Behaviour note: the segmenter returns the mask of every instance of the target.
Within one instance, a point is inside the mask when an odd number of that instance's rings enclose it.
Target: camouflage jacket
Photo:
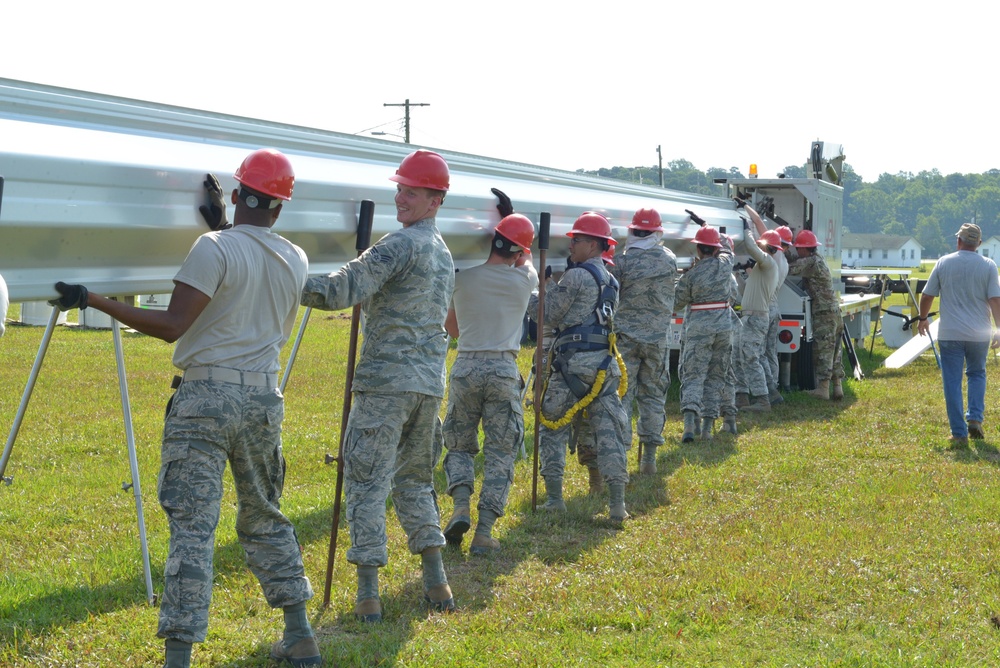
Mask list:
[[[329,276],[309,278],[302,294],[301,305],[327,310],[339,310],[361,302],[365,317],[363,342],[353,381],[354,390],[384,393],[413,392],[443,397],[446,377],[445,361],[448,345],[444,324],[454,286],[454,263],[432,217],[386,235],[360,256]]]
[[[651,249],[629,248],[614,257],[614,266],[608,268],[611,274],[617,278],[620,284],[619,306],[614,319],[616,331],[636,341],[650,343],[664,340],[673,313],[677,278],[676,258],[670,250],[658,245]]]
[[[833,288],[831,272],[824,258],[818,254],[812,254],[804,257],[798,257],[789,264],[788,275],[793,276],[798,276],[802,278],[802,287],[810,297],[813,314],[839,311],[839,297]]]

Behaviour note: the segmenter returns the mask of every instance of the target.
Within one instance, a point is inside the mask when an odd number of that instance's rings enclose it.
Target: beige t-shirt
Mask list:
[[[303,250],[266,228],[240,224],[228,230],[206,233],[197,239],[173,281],[188,285],[211,297],[211,301],[177,343],[173,358],[174,365],[180,369],[196,366],[219,366],[249,371],[274,373],[279,370],[279,352],[291,333],[308,272],[308,259]]]
[[[455,276],[455,288],[452,299],[452,306],[455,310],[459,331],[458,352],[488,351],[501,352],[506,351],[519,352],[522,333],[523,319],[531,292],[538,286],[538,274],[529,262],[519,267],[512,267],[502,264],[484,264],[461,271]]]

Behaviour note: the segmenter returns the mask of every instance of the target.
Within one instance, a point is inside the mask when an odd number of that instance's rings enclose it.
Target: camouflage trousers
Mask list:
[[[387,394],[355,392],[344,439],[345,502],[351,541],[347,554],[348,563],[366,566],[385,566],[388,562],[386,522],[386,503],[390,494],[397,517],[408,538],[410,552],[417,555],[429,547],[444,546],[445,540],[440,525],[439,511],[433,486],[433,470],[441,451],[440,398],[418,393]]]
[[[250,568],[259,581],[269,606],[282,607],[310,599],[313,593],[303,567],[300,550],[293,526],[278,508],[286,470],[281,447],[281,429],[284,412],[282,395],[275,389],[201,380],[182,382],[170,402],[165,420],[158,485],[159,501],[167,516],[170,532],[169,550],[165,565],[164,590],[160,607],[158,637],[201,643],[206,635],[213,580],[213,559],[215,535],[223,492],[223,474],[228,460],[231,467],[237,498],[236,532]]]
[[[627,463],[624,443],[626,416],[617,392],[619,377],[608,374],[600,393],[586,409],[586,418],[593,435],[597,453],[596,462],[605,481],[609,484],[626,484],[628,480]],[[540,473],[544,477],[563,478],[565,469],[567,446],[572,425],[568,424],[554,430],[539,424]],[[547,419],[555,421],[563,417],[578,400],[559,372],[553,371],[549,379],[541,409]],[[596,378],[596,370],[585,370],[576,368],[577,376],[591,386]]]
[[[659,446],[664,443],[663,432],[665,421],[665,403],[670,382],[668,349],[666,338],[656,343],[645,343],[633,340],[623,334],[617,337],[617,346],[621,355],[625,362],[628,375],[627,390],[622,402],[627,417],[624,443],[626,450],[631,449],[632,439],[632,418],[634,406],[638,408],[638,419],[636,423],[636,429],[641,443]]]
[[[737,392],[747,393],[756,396],[767,396],[768,392],[767,376],[764,367],[766,363],[764,356],[766,347],[765,341],[769,324],[769,317],[767,313],[761,312],[746,313],[741,319],[742,325],[738,338],[739,353],[736,357],[737,363]]]
[[[484,472],[478,507],[502,517],[513,481],[516,455],[524,440],[524,418],[520,395],[522,380],[513,354],[481,358],[475,353],[459,353],[451,369],[448,403],[443,427],[444,443],[446,450],[443,467],[447,477],[447,493],[451,494],[457,485],[465,485],[474,490],[474,459],[479,451],[479,427],[481,422],[483,432]]]
[[[777,341],[780,319],[780,310],[778,304],[775,300],[770,304],[768,329],[765,338],[764,362],[763,366],[769,391],[777,389],[780,383],[780,371],[777,348]]]
[[[688,329],[685,333],[681,356],[681,398],[680,405],[681,411],[693,411],[702,417],[719,418],[721,399],[725,390],[726,378],[733,360],[732,332],[728,330],[719,332],[700,331]]]
[[[845,374],[842,361],[843,337],[844,324],[840,313],[836,311],[813,313],[813,358],[815,374],[815,379],[820,382],[838,378],[842,379]]]

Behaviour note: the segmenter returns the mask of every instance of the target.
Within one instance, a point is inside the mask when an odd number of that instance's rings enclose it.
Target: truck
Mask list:
[[[169,294],[174,276],[196,237],[209,230],[198,214],[206,172],[218,174],[224,191],[235,187],[232,172],[250,150],[275,147],[289,156],[297,173],[293,202],[284,210],[276,230],[306,251],[313,275],[333,272],[356,255],[354,246],[361,200],[374,201],[373,239],[395,229],[394,183],[389,180],[402,159],[418,147],[385,140],[0,78],[0,176],[4,177],[0,207],[0,271],[6,280],[12,303],[52,299],[56,280],[83,284],[109,297]],[[835,276],[839,275],[842,188],[830,179],[842,159],[826,157],[820,142],[812,177],[804,179],[733,179],[720,184],[719,196],[694,194],[434,148],[451,166],[451,186],[436,220],[459,269],[481,263],[487,256],[493,228],[500,218],[492,188],[506,192],[518,212],[537,222],[543,212],[551,215],[550,265],[561,268],[570,251],[566,233],[581,213],[595,210],[610,219],[617,237],[622,239],[636,209],[655,208],[663,219],[664,243],[674,251],[682,268],[692,263],[696,216],[734,238],[738,254],[743,250],[743,223],[732,197],[741,193],[776,221],[816,232]],[[796,354],[809,348],[811,333],[808,299],[790,280],[782,289],[782,357],[798,356],[798,386],[810,388],[811,357]],[[845,294],[843,309],[859,339],[867,332],[865,305]]]

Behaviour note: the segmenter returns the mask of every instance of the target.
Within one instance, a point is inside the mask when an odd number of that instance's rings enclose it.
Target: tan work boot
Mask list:
[[[771,410],[771,406],[767,396],[755,396],[750,404],[742,409],[742,410],[750,412],[767,412]]]
[[[624,493],[625,485],[621,483],[609,484],[609,493],[610,497],[609,504],[609,516],[611,521],[617,524],[621,524],[630,517],[625,508],[624,497]]]
[[[470,554],[477,555],[485,555],[500,549],[500,545],[499,541],[491,536],[478,533],[475,533],[469,549]]]
[[[817,381],[815,389],[805,392],[810,396],[824,400],[830,400],[830,381],[828,380]]]
[[[276,662],[288,661],[293,666],[301,666],[322,665],[322,660],[318,646],[314,636],[310,636],[296,642],[290,646],[286,646],[284,640],[278,640],[271,647],[270,658]]]
[[[461,545],[464,534],[471,528],[470,505],[467,500],[463,505],[456,505],[454,509],[453,514],[444,532],[445,538],[448,544],[455,545]]]
[[[750,394],[743,392],[737,392],[736,395],[736,408],[744,408],[750,405]]]
[[[382,621],[380,599],[377,597],[360,600],[356,602],[355,609],[355,616],[360,621],[368,623],[377,623]]]
[[[543,477],[546,490],[547,500],[540,508],[545,511],[562,513],[567,511],[566,505],[563,499],[563,478],[551,477]]]
[[[658,446],[656,445],[644,444],[643,455],[640,463],[639,472],[642,475],[651,475],[657,473],[656,462],[656,451]]]
[[[834,378],[832,382],[832,398],[835,400],[843,399],[844,395],[841,378]]]
[[[969,437],[979,440],[984,439],[985,437],[981,421],[969,420],[968,423],[968,429]]]
[[[425,591],[424,600],[430,610],[437,612],[443,612],[447,613],[456,611],[456,607],[451,590],[449,585],[445,583],[433,586]]]
[[[685,410],[683,413],[683,422],[684,424],[682,438],[682,443],[689,443],[694,441],[694,435],[695,427],[698,417],[696,413],[692,410]]]
[[[723,422],[722,431],[729,433],[733,435],[737,435],[737,425],[735,416],[728,416],[723,418]]]
[[[784,399],[779,390],[776,388],[768,391],[768,400],[771,406],[775,406],[784,402]]]

